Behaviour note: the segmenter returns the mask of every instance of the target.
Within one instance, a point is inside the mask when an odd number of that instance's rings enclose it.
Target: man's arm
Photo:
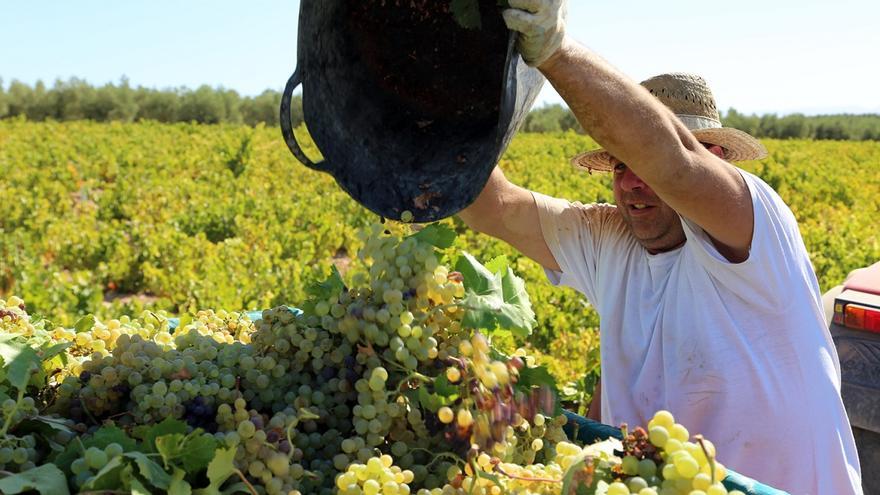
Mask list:
[[[728,259],[739,261],[747,259],[754,223],[750,193],[744,180],[734,167],[704,148],[674,114],[644,88],[619,73],[597,55],[566,37],[560,48],[538,67],[565,100],[586,131],[613,156],[628,166],[664,201],[680,214],[698,224],[714,239]]]
[[[505,241],[520,252],[537,262],[545,268],[559,272],[559,266],[547,245],[541,229],[538,210],[531,192],[508,181],[500,168],[496,167],[492,172],[483,190],[473,203],[459,213],[460,218],[471,228],[477,231]]]

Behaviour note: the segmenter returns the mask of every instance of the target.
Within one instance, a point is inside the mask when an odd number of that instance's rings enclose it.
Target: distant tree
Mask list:
[[[108,89],[114,104],[108,115],[108,120],[115,120],[127,122],[133,121],[138,111],[138,106],[136,100],[135,92],[130,86],[128,78],[123,76],[118,87],[111,84],[104,87]]]
[[[244,123],[252,126],[262,122],[268,125],[278,125],[281,95],[278,91],[267,90],[257,96],[245,98],[242,102],[241,110]],[[292,120],[294,127],[303,121],[302,112],[302,101],[301,96],[293,96],[291,104],[292,110]]]
[[[3,80],[4,79],[0,78],[0,119],[4,118],[8,113],[9,108],[8,103],[8,97],[5,91],[4,86]]]
[[[179,119],[183,121],[191,121],[212,124],[223,122],[226,117],[226,104],[223,97],[207,85],[202,85],[196,91],[186,92],[182,95],[181,107],[179,113]]]
[[[181,102],[181,98],[176,90],[167,90],[163,91],[141,88],[137,93],[136,97],[138,108],[138,112],[134,119],[139,120],[154,120],[162,122],[175,122],[179,120],[179,114]]]
[[[556,132],[570,130],[575,130],[579,132],[583,132],[581,127],[572,113],[568,108],[558,104],[551,104],[532,110],[527,116],[523,125],[523,132]]]

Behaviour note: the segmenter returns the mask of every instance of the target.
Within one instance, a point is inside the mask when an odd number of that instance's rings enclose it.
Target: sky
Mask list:
[[[880,2],[873,0],[756,0],[720,1],[674,0],[664,2],[637,0],[595,1],[569,0],[568,33],[636,81],[664,72],[682,71],[699,73],[709,81],[720,109],[734,108],[744,113],[880,113]],[[0,76],[6,86],[13,78],[32,85],[39,79],[51,85],[57,78],[79,77],[94,85],[119,82],[124,75],[133,86],[195,88],[203,84],[235,90],[244,95],[255,95],[267,89],[281,90],[296,64],[296,36],[300,0],[255,0],[238,3],[226,0],[140,1],[79,0],[5,1],[0,9]],[[540,95],[540,104],[563,102],[548,84]]]

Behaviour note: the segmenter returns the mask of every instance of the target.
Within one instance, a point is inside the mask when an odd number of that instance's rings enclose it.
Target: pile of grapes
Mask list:
[[[555,400],[555,386],[549,374],[521,350],[507,356],[491,346],[491,335],[503,331],[524,338],[535,322],[523,285],[503,257],[482,265],[465,253],[452,259],[453,232],[436,224],[412,234],[405,225],[377,225],[363,235],[364,246],[346,281],[337,273],[309,290],[310,297],[295,309],[281,307],[265,311],[253,322],[244,313],[203,311],[176,321],[157,313],[102,322],[86,316],[73,329],[55,328],[30,316],[19,297],[0,301],[0,492],[12,494],[34,490],[44,494],[84,493],[259,494],[594,494],[722,494],[725,472],[708,441],[691,436],[668,412],[659,412],[645,429],[624,430],[624,440],[610,439],[586,447],[569,441],[563,430],[566,420]]]

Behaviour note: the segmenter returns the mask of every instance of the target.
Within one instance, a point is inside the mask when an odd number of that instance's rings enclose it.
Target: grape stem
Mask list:
[[[258,495],[258,493],[253,486],[239,469],[235,468],[234,471],[240,478],[245,485],[247,486],[250,491],[252,495]]]
[[[509,478],[523,481],[534,482],[561,483],[563,482],[563,480],[559,480],[547,478],[534,478],[522,476],[515,475],[508,473],[502,468],[499,463],[494,466],[495,471]]]
[[[424,465],[426,468],[431,465],[438,460],[442,458],[448,458],[453,461],[457,464],[464,464],[464,461],[460,457],[455,454],[451,452],[443,452],[435,454],[427,449],[417,447],[409,449],[411,452],[420,451],[424,452],[432,456],[431,461]]]
[[[714,456],[710,455],[705,445],[704,438],[701,434],[697,434],[695,438],[700,446],[710,465],[711,476],[711,480],[712,484],[716,483],[715,474],[715,465],[716,467]]]

